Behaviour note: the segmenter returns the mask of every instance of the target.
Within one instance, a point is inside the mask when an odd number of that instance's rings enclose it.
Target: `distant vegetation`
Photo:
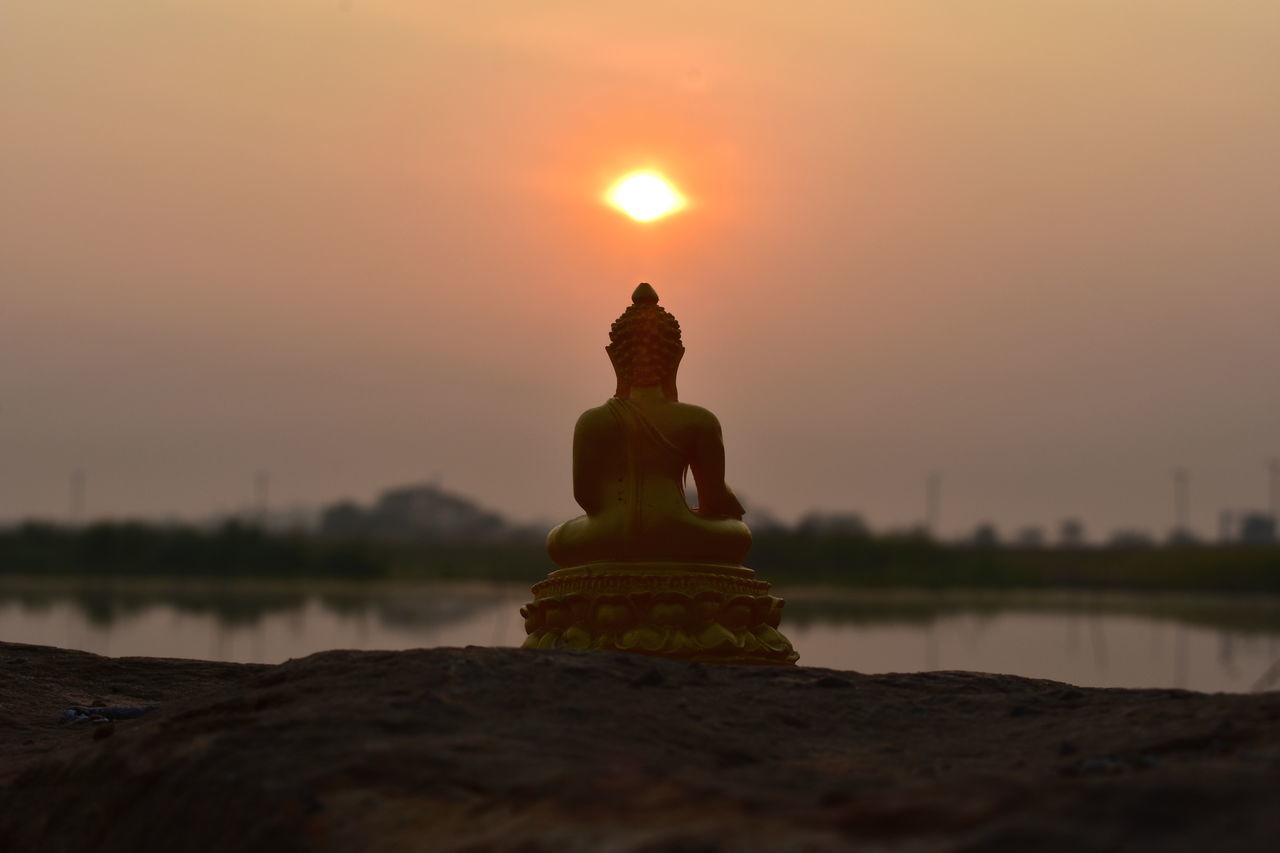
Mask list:
[[[535,582],[553,567],[545,556],[541,535],[528,530],[480,537],[406,535],[387,537],[360,531],[312,534],[272,532],[241,522],[228,522],[216,528],[130,523],[101,523],[78,528],[31,522],[0,531],[0,575],[53,576],[90,576],[237,577],[424,578]],[[991,543],[941,544],[923,535],[881,535],[858,529],[799,527],[768,526],[758,531],[748,563],[777,585],[820,584],[887,587],[998,588],[1072,587],[1280,592],[1280,547],[1170,545],[1134,547],[1032,547]]]
[[[921,535],[850,535],[806,533],[802,530],[774,529],[757,534],[749,562],[774,582],[889,587],[970,588],[994,587],[1013,588],[1067,587],[1125,589],[1188,589],[1280,592],[1280,547],[1190,545],[1079,547],[1037,547],[991,544],[942,544]]]
[[[240,520],[214,526],[102,523],[79,527],[34,522],[0,530],[0,575],[92,577],[234,578],[453,579],[534,583],[554,568],[544,553],[545,529],[515,526],[467,498],[428,484],[389,489],[367,506],[346,500],[325,508],[315,531],[289,531]],[[774,584],[938,588],[1101,588],[1280,592],[1280,548],[1275,545],[1274,527],[1259,531],[1258,545],[1204,545],[1182,535],[1161,546],[1146,537],[1116,535],[1106,547],[1087,547],[1079,521],[1064,521],[1056,547],[1046,547],[1043,532],[1027,529],[1004,544],[990,525],[981,525],[965,544],[940,543],[924,533],[888,534],[872,532],[856,514],[811,513],[791,527],[759,512],[748,515],[755,537],[748,563]]]
[[[385,574],[386,556],[359,542],[325,542],[304,536],[273,533],[244,523],[228,522],[214,529],[184,526],[131,523],[102,523],[76,528],[40,523],[28,523],[0,532],[0,573],[29,575],[234,576],[307,576],[378,577]]]

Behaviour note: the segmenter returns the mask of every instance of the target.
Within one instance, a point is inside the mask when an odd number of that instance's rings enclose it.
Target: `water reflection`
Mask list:
[[[958,592],[827,590],[783,590],[788,598],[785,625],[805,664],[870,672],[952,669],[1011,673],[1093,686],[1160,687],[1236,691],[1280,688],[1280,600],[1270,598],[1046,592]],[[0,580],[0,640],[77,648],[101,654],[187,657],[272,663],[330,648],[383,649],[472,645],[518,645],[524,634],[518,608],[529,596],[525,585],[300,582],[28,581]]]
[[[140,581],[88,582],[58,581],[41,582],[0,580],[0,640],[52,645],[118,656],[169,656],[252,662],[277,662],[330,648],[387,649],[455,645],[515,645],[524,636],[518,608],[527,598],[527,588],[514,586],[296,582],[204,582]]]
[[[798,596],[788,604],[789,633],[806,664],[869,671],[953,669],[1012,673],[1094,686],[1137,687],[1176,687],[1208,691],[1243,691],[1280,688],[1280,600],[1271,598],[1045,592],[1033,593],[878,593],[838,591],[821,598]]]

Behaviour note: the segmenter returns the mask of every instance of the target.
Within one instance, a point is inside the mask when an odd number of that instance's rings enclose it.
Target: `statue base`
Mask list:
[[[799,657],[788,639],[778,630],[784,600],[769,594],[770,584],[757,578],[754,571],[743,566],[705,563],[622,562],[595,563],[557,570],[532,588],[534,600],[522,608],[527,635],[523,648],[603,649],[711,663],[781,665],[794,664]]]

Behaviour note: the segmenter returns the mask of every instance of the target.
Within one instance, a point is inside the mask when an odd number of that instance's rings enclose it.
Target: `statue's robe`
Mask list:
[[[588,512],[553,529],[548,538],[548,554],[561,567],[613,561],[689,562],[741,564],[751,544],[751,533],[740,519],[707,517],[690,508],[684,497],[683,480],[693,459],[665,435],[633,401],[613,397],[603,406],[585,412],[575,431],[575,466],[579,465],[577,446],[587,442],[596,461],[585,471],[574,470],[576,485],[585,491],[578,500]],[[699,488],[708,487],[729,493],[725,484],[699,484]]]

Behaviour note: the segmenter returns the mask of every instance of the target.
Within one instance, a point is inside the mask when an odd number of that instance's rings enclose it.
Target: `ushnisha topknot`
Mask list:
[[[668,311],[658,305],[658,295],[652,286],[642,282],[632,293],[632,305],[612,324],[608,349],[619,375],[620,389],[632,386],[640,387],[657,385],[673,379],[684,351],[679,323]]]
[[[659,300],[659,296],[650,284],[641,282],[633,292],[632,297],[633,304],[657,304]]]

